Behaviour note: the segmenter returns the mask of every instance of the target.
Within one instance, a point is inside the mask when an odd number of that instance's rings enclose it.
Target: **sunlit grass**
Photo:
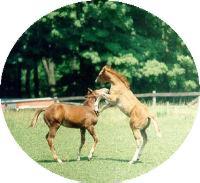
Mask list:
[[[162,138],[158,138],[152,125],[151,124],[147,131],[149,140],[145,148],[141,161],[133,165],[129,165],[128,162],[131,158],[135,149],[135,144],[133,136],[129,126],[129,118],[128,118],[116,108],[111,108],[103,112],[100,116],[96,129],[99,139],[99,143],[98,145],[92,161],[87,161],[87,156],[94,140],[87,133],[86,140],[86,144],[82,152],[82,158],[80,162],[76,162],[76,156],[80,141],[80,137],[79,130],[61,127],[59,130],[55,140],[55,146],[59,156],[62,159],[69,159],[62,164],[54,162],[45,138],[48,129],[41,116],[35,129],[27,128],[33,116],[34,112],[33,110],[22,110],[20,111],[8,110],[4,112],[7,124],[16,140],[21,146],[26,153],[32,158],[44,167],[58,174],[71,179],[80,180],[84,182],[113,182],[133,178],[147,172],[162,163],[172,155],[184,140],[192,126],[196,111],[196,107],[189,107],[182,105],[159,105],[155,107],[150,107],[151,112],[156,113],[162,133]]]

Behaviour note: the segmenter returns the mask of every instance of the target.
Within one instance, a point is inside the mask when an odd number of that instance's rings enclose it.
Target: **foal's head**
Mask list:
[[[96,79],[95,82],[105,83],[110,81],[110,77],[108,71],[110,69],[112,69],[110,67],[106,65],[106,66],[103,67],[99,73],[99,74]]]
[[[84,105],[90,105],[94,103],[96,102],[94,101],[96,101],[98,96],[96,94],[92,89],[88,88],[88,91],[86,97],[85,95],[86,101],[85,99]]]
[[[102,88],[97,90],[93,90],[89,88],[88,87],[88,92],[86,96],[85,95],[86,99],[84,103],[84,105],[87,105],[91,107],[94,107],[95,102],[98,100],[100,101],[100,98],[101,100],[103,94],[107,93],[110,91],[106,88]]]
[[[121,83],[126,86],[126,87],[130,89],[130,86],[128,80],[121,74],[112,69],[111,67],[106,65],[106,66],[103,67],[100,72],[95,81],[96,82],[104,83],[108,82],[112,83],[113,82],[117,83]]]

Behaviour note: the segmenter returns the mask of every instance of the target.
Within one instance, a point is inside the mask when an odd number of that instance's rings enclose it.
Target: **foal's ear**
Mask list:
[[[88,94],[92,93],[94,91],[92,89],[88,88]]]
[[[109,69],[111,69],[111,66],[107,65],[105,65],[104,68],[104,70]]]

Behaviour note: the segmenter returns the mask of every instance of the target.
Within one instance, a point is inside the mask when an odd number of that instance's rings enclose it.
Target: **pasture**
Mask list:
[[[79,129],[72,129],[61,127],[58,131],[54,144],[58,154],[61,159],[68,159],[63,164],[59,164],[53,160],[52,155],[50,151],[45,138],[48,128],[43,121],[42,115],[41,115],[35,128],[27,128],[29,125],[34,114],[34,110],[22,110],[18,111],[12,110],[5,110],[4,113],[7,124],[13,136],[25,152],[34,160],[44,167],[55,173],[70,179],[78,180],[84,182],[118,182],[127,179],[131,179],[147,172],[159,165],[169,158],[177,149],[182,143],[191,129],[195,115],[197,110],[197,106],[188,107],[184,105],[158,105],[154,107],[150,107],[150,111],[154,112],[157,116],[159,124],[162,134],[162,138],[158,138],[152,125],[147,129],[148,141],[140,161],[135,164],[129,165],[128,162],[132,157],[135,150],[135,142],[129,124],[129,119],[116,108],[111,108],[104,111],[100,116],[96,126],[96,130],[99,140],[96,150],[94,154],[94,158],[90,161],[86,159],[92,145],[93,141],[89,134],[86,132],[86,144],[83,148],[80,162],[76,162],[77,152],[80,142],[80,134]]]

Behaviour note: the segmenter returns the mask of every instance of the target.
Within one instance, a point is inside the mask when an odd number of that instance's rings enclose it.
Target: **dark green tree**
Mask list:
[[[101,1],[83,2],[64,7],[50,13],[39,20],[28,29],[17,42],[13,48],[9,56],[3,73],[1,91],[1,97],[32,97],[78,95],[84,95],[88,87],[94,88],[98,86],[94,82],[96,77],[102,66],[106,64],[110,65],[115,69],[127,77],[134,92],[138,93],[151,92],[153,89],[159,92],[176,91],[194,91],[199,90],[197,72],[191,55],[186,46],[177,34],[166,24],[158,18],[139,8],[125,4],[105,0]]]

